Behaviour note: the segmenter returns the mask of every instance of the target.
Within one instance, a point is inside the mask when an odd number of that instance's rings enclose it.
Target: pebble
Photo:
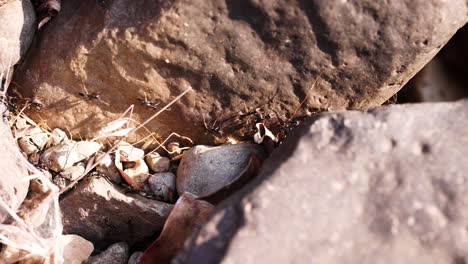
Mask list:
[[[53,146],[57,145],[63,141],[63,140],[67,138],[67,137],[66,133],[62,130],[58,128],[54,128],[51,133],[50,140],[49,139],[49,144]]]
[[[140,260],[144,253],[140,251],[136,251],[138,252],[135,252],[131,255],[127,264],[138,264]]]
[[[45,133],[40,130],[42,132],[34,134],[22,137],[18,140],[18,144],[21,149],[24,153],[28,155],[39,151],[44,148],[47,143],[49,137],[47,133]]]
[[[147,181],[150,175],[149,173],[149,169],[144,160],[141,160],[143,159],[132,162],[127,162],[132,164],[132,167],[124,169],[123,172],[135,183],[128,182],[131,186],[137,189],[142,189],[145,184]]]
[[[61,239],[61,243],[63,246],[63,253],[64,263],[68,263],[72,264],[77,263],[83,263],[90,256],[94,249],[93,244],[87,240],[77,235],[71,234],[66,235],[62,235]]]
[[[70,167],[63,170],[60,174],[61,177],[66,179],[70,181],[74,181],[75,180],[85,172],[85,164],[81,162],[76,165]]]
[[[44,131],[40,128],[36,126],[29,126],[22,128],[18,128],[15,132],[15,137],[17,138],[21,138],[27,136],[29,136],[35,134],[44,133]]]
[[[121,142],[119,148],[118,146],[117,150],[120,154],[120,161],[135,161],[144,159],[144,151],[138,148],[134,147],[130,144],[126,142]]]
[[[175,201],[176,183],[176,177],[173,173],[169,172],[162,172],[153,174],[149,179],[148,183],[153,193],[157,196],[159,200],[172,203]]]
[[[88,158],[97,152],[101,147],[100,143],[89,141],[67,141],[59,144],[48,149],[41,155],[40,160],[42,164],[53,170],[57,172],[63,171],[63,170],[72,166],[76,163],[84,160]]]
[[[106,176],[113,182],[117,184],[121,183],[122,179],[121,175],[114,163],[115,159],[113,155],[109,154],[105,154],[104,158],[98,163],[96,167],[96,171]]]
[[[127,261],[129,257],[129,247],[126,243],[122,242],[118,243],[115,243],[110,246],[103,252],[102,253],[95,256],[90,257],[85,263],[88,264],[127,264]]]
[[[176,185],[179,196],[185,192],[189,192],[198,196],[205,196],[218,190],[239,176],[246,167],[250,158],[250,154],[254,153],[264,158],[266,155],[262,147],[258,145],[243,143],[245,144],[224,145],[216,147],[201,145],[196,146],[185,152],[177,171]]]
[[[154,152],[145,157],[145,160],[150,169],[154,172],[162,172],[167,171],[169,170],[170,162],[169,158],[165,157],[161,157],[158,153]]]

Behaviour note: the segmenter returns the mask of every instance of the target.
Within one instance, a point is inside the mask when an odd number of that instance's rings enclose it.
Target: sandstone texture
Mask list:
[[[463,0],[408,0],[384,2],[370,0],[360,1],[330,0],[291,1],[225,0],[134,1],[130,4],[123,0],[106,1],[85,0],[81,1],[63,1],[61,13],[40,33],[30,55],[20,69],[16,82],[20,93],[44,104],[40,114],[50,127],[69,128],[74,134],[89,137],[108,122],[116,118],[131,105],[135,104],[134,119],[142,121],[156,111],[141,100],[159,108],[191,85],[194,89],[176,104],[148,124],[148,128],[163,137],[173,132],[188,136],[201,143],[214,141],[214,136],[239,135],[251,135],[240,116],[258,108],[266,115],[273,115],[275,123],[289,118],[301,104],[297,118],[305,117],[315,110],[352,108],[361,109],[380,105],[390,97],[433,57],[457,30],[467,22],[467,2]],[[100,100],[81,97],[79,93],[100,93]],[[221,122],[228,117],[233,118],[234,122]],[[33,117],[39,115],[32,110],[28,113]]]
[[[258,177],[237,194],[225,201],[193,240],[188,242],[186,253],[181,255],[172,263],[328,263],[466,263],[468,254],[468,233],[466,227],[468,219],[468,161],[468,99],[452,103],[443,103],[391,106],[365,112],[345,111],[317,115],[292,132],[289,137],[272,155],[265,163]]]
[[[120,242],[125,242],[131,246],[135,243],[152,237],[162,230],[165,221],[173,205],[151,200],[138,195],[124,194],[122,190],[108,182],[103,177],[91,177],[79,183],[76,189],[72,189],[69,194],[60,201],[63,216],[64,232],[70,234],[77,234],[94,243],[96,247],[101,248],[106,247],[113,243]]]

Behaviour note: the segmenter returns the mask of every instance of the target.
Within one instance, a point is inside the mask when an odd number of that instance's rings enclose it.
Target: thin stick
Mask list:
[[[125,137],[124,137],[120,139],[107,151],[107,152],[103,154],[97,159],[96,160],[92,166],[85,170],[85,172],[59,192],[59,196],[60,195],[64,193],[70,189],[79,181],[85,176],[101,162],[105,157],[107,155],[116,149],[119,145],[123,141]],[[149,118],[144,122],[137,127],[131,130],[127,135],[127,136],[144,126],[176,102],[187,93],[191,90],[192,90],[192,87],[188,87],[187,89],[161,109],[156,113]]]

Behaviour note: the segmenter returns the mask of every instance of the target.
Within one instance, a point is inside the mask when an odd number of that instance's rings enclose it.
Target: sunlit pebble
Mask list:
[[[165,59],[166,64],[167,63],[170,63],[169,59]]]
[[[228,137],[227,140],[230,144],[236,144],[239,142],[237,140],[231,137]]]

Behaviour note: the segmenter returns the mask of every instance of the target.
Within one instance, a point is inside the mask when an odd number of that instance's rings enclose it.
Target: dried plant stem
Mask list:
[[[120,139],[105,153],[100,155],[97,159],[95,158],[91,159],[91,163],[92,161],[94,163],[90,166],[87,166],[87,168],[83,174],[73,181],[63,189],[59,193],[60,195],[66,192],[70,189],[93,169],[103,160],[105,156],[109,154],[116,149],[125,138],[126,137],[124,137]],[[127,135],[127,136],[134,132],[143,127],[160,114],[166,110],[172,105],[176,102],[187,93],[192,90],[192,87],[189,87],[170,102],[149,118],[138,126],[130,131]]]

